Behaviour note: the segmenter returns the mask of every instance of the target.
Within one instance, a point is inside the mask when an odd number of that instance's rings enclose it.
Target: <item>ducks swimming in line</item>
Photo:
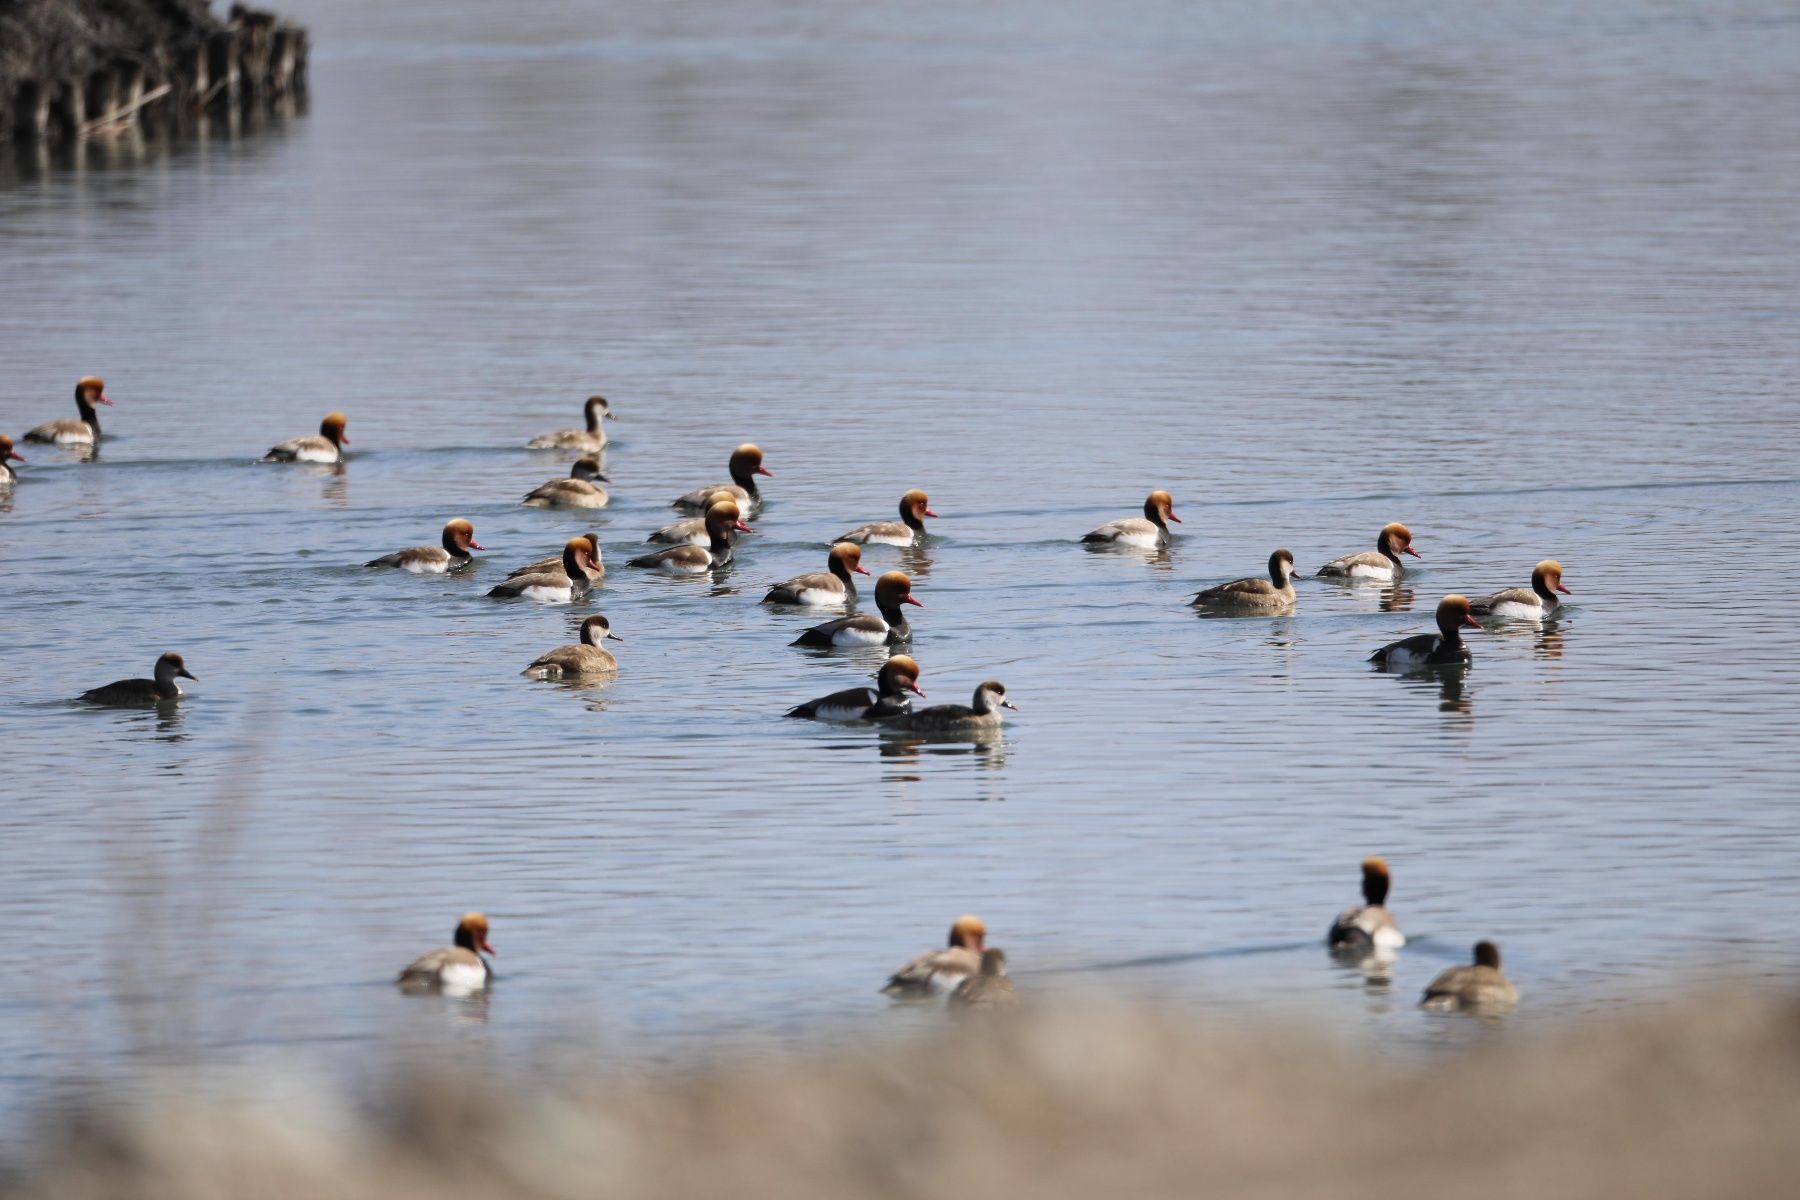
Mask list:
[[[887,660],[876,674],[876,688],[856,687],[842,690],[790,709],[785,716],[834,722],[876,721],[908,711],[910,707],[909,692],[923,698],[927,695],[918,685],[920,666],[909,655],[894,655]]]
[[[396,982],[404,992],[441,992],[454,995],[462,995],[485,989],[492,981],[494,974],[483,954],[498,955],[488,940],[489,922],[481,912],[468,912],[461,918],[454,933],[452,947],[431,951],[417,958],[400,972]]]
[[[1406,526],[1397,522],[1386,525],[1378,535],[1376,551],[1348,554],[1332,560],[1319,568],[1316,574],[1320,577],[1388,581],[1400,579],[1406,571],[1399,555],[1408,554],[1418,558],[1423,557],[1412,545],[1412,535]]]
[[[1436,611],[1437,634],[1419,634],[1392,643],[1374,652],[1367,661],[1385,667],[1428,666],[1468,664],[1472,661],[1468,648],[1463,644],[1460,631],[1463,626],[1483,628],[1471,615],[1469,601],[1461,595],[1451,594],[1441,600]]]
[[[589,455],[577,460],[571,467],[568,477],[548,481],[529,492],[520,502],[524,506],[543,508],[576,508],[591,509],[605,507],[609,502],[609,494],[593,481],[611,482],[601,471],[599,460]]]
[[[949,933],[947,947],[923,952],[894,972],[880,991],[891,998],[905,1000],[919,1000],[947,994],[980,969],[986,934],[985,923],[976,915],[966,914],[954,920]]]
[[[761,602],[812,607],[841,606],[857,598],[853,574],[870,575],[869,571],[861,565],[861,548],[851,543],[840,543],[832,547],[828,555],[827,572],[802,575],[772,586]]]
[[[509,577],[487,593],[490,598],[523,598],[542,603],[568,603],[585,596],[602,574],[594,552],[594,544],[586,537],[576,537],[567,541],[558,568]]]
[[[1555,613],[1561,604],[1558,592],[1572,594],[1562,581],[1563,569],[1557,560],[1546,559],[1538,563],[1534,569],[1530,587],[1507,589],[1470,602],[1473,616],[1501,619],[1525,619],[1538,620]]]
[[[1111,522],[1084,535],[1082,543],[1092,545],[1112,545],[1161,550],[1170,544],[1169,521],[1182,522],[1172,511],[1172,498],[1167,491],[1157,490],[1150,493],[1145,502],[1143,518],[1126,518]]]
[[[628,560],[627,566],[651,569],[673,575],[697,575],[728,564],[733,555],[732,531],[755,532],[742,520],[739,506],[731,500],[719,500],[706,511],[705,526],[709,540],[707,546],[679,544]]]
[[[342,412],[331,412],[322,419],[319,434],[294,438],[272,447],[260,461],[273,462],[337,463],[343,460],[342,447],[351,444],[346,432],[347,418]]]
[[[844,617],[815,626],[802,633],[791,645],[812,647],[896,645],[911,641],[911,628],[901,606],[908,604],[923,607],[922,602],[912,595],[910,578],[901,571],[889,571],[877,579],[873,593],[879,615],[861,614]]]
[[[1474,944],[1472,965],[1450,968],[1437,975],[1423,991],[1420,1007],[1434,1011],[1499,1011],[1516,1006],[1520,991],[1502,974],[1500,951],[1494,943],[1483,940]]]
[[[1294,603],[1296,595],[1293,583],[1294,561],[1292,553],[1286,549],[1279,549],[1271,554],[1268,564],[1268,578],[1255,577],[1236,580],[1203,590],[1190,601],[1194,607],[1242,611],[1270,611],[1285,608]]]
[[[963,980],[949,995],[948,1004],[952,1010],[965,1012],[1010,1010],[1020,1007],[1020,1001],[1012,980],[1006,973],[1006,954],[996,947],[983,950],[977,972]]]
[[[589,453],[596,453],[604,449],[608,439],[600,420],[616,418],[605,396],[593,395],[584,403],[585,430],[568,429],[537,435],[526,444],[526,449],[571,449]]]
[[[1377,856],[1363,860],[1361,890],[1365,904],[1341,912],[1328,930],[1327,943],[1334,955],[1359,960],[1374,957],[1386,958],[1405,944],[1405,939],[1385,903],[1392,880],[1385,860]]]
[[[596,614],[586,618],[580,626],[580,643],[561,646],[537,658],[522,674],[542,679],[559,679],[615,673],[618,665],[615,656],[598,644],[603,640],[625,640],[612,631],[608,617]]]
[[[472,524],[468,520],[459,518],[450,521],[443,527],[440,546],[420,546],[395,552],[364,563],[367,568],[398,568],[417,574],[443,574],[465,568],[472,560],[471,550],[486,550],[484,546],[474,540]]]
[[[1006,698],[1006,687],[997,680],[984,680],[975,688],[972,705],[945,704],[912,711],[882,719],[881,724],[887,729],[925,734],[966,735],[997,731],[1002,726],[1003,708],[1018,711],[1018,707]]]
[[[151,679],[124,679],[82,693],[80,700],[89,703],[108,706],[141,706],[176,700],[184,694],[176,681],[178,677],[198,681],[186,668],[182,655],[168,651],[157,659]]]
[[[728,460],[728,468],[732,482],[727,484],[714,484],[694,489],[673,501],[671,507],[684,510],[702,512],[710,510],[715,492],[725,491],[737,502],[744,515],[755,515],[760,508],[761,499],[756,480],[757,476],[773,477],[773,472],[763,466],[763,453],[756,444],[746,443],[735,449]]]
[[[927,494],[920,489],[911,489],[900,497],[898,509],[901,520],[876,522],[860,526],[834,539],[834,543],[849,543],[855,545],[879,544],[906,547],[922,543],[927,535],[924,518],[937,518],[938,514],[930,509]]]
[[[49,421],[31,429],[22,436],[26,442],[66,445],[96,445],[101,439],[101,430],[95,405],[113,406],[114,402],[104,393],[104,383],[99,377],[89,376],[80,379],[73,390],[79,419],[60,419]]]
[[[17,473],[10,465],[9,460],[23,462],[28,461],[15,451],[13,438],[0,434],[0,494],[11,491],[16,482]]]

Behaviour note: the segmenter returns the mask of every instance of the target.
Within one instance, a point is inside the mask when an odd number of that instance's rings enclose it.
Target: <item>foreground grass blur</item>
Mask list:
[[[35,1197],[300,1198],[582,1197],[921,1198],[972,1194],[999,1197],[1412,1197],[1765,1197],[1800,1193],[1800,1003],[1744,996],[1695,998],[1669,1010],[1590,1021],[1543,1037],[1501,1028],[1481,1046],[1401,1070],[1294,1028],[1211,1027],[1193,1018],[1135,1011],[1036,1013],[1015,1021],[977,1021],[901,1044],[682,1072],[481,1082],[450,1071],[395,1079],[377,1105],[318,1095],[303,1103],[246,1106],[163,1097],[155,1103],[77,1105],[51,1117],[14,1195]]]

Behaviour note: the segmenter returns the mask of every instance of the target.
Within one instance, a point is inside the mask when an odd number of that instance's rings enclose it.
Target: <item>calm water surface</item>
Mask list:
[[[209,1058],[354,1065],[406,1044],[526,1049],[573,1028],[651,1056],[740,1037],[784,1041],[900,1027],[874,988],[964,910],[982,913],[1033,995],[1127,987],[1226,1014],[1295,1007],[1351,1035],[1414,1048],[1469,1032],[1410,1007],[1425,978],[1491,935],[1528,997],[1515,1025],[1656,994],[1714,964],[1773,979],[1800,967],[1792,583],[1799,565],[1800,23],[1786,4],[983,5],[535,5],[286,3],[317,35],[311,112],[258,138],[0,181],[0,428],[69,415],[73,379],[100,372],[117,401],[98,463],[35,446],[1,523],[1,911],[16,981],[0,1004],[0,1070],[13,1106],[48,1081],[195,1041]],[[891,509],[915,485],[943,515],[929,549],[906,557],[921,600],[913,649],[934,702],[999,676],[1023,709],[994,745],[929,745],[782,719],[787,706],[863,679],[880,656],[790,649],[809,617],[757,605],[763,584],[821,566],[825,538]],[[622,564],[675,494],[713,479],[739,441],[759,441],[777,478],[736,565],[706,581],[647,579]],[[1474,670],[1450,680],[1373,673],[1366,654],[1429,623],[1441,594],[1521,585],[1544,556],[1562,560],[1574,603],[1554,626],[1473,635]],[[1290,547],[1304,568],[1367,545],[1385,521],[1409,522],[1426,558],[1398,590],[1304,584],[1293,616],[1201,621],[1185,599]],[[1390,857],[1409,947],[1387,995],[1327,963],[1315,942],[1370,851]],[[613,505],[595,518],[516,506],[568,459],[520,448],[598,389],[614,399]],[[386,981],[472,907],[491,913],[504,981],[483,1007],[402,1000]],[[566,608],[486,601],[503,572],[594,526],[612,569],[594,601]],[[518,671],[600,609],[625,639],[617,681],[590,689],[527,681]],[[85,711],[68,698],[148,666],[178,648],[202,681],[173,712]],[[1186,521],[1166,556],[1084,553],[1075,539],[1163,486]],[[459,515],[492,550],[463,578],[365,573],[364,559],[426,541]],[[354,457],[342,472],[252,462],[335,407],[349,412]]]

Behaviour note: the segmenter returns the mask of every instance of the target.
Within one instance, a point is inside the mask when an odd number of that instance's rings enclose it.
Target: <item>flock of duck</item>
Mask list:
[[[873,584],[874,613],[851,612],[805,629],[792,644],[815,647],[888,647],[874,687],[856,686],[795,706],[789,717],[861,723],[928,735],[975,736],[999,728],[1004,710],[1016,708],[997,679],[977,684],[971,704],[913,708],[912,697],[922,697],[919,663],[902,651],[913,637],[905,606],[923,606],[904,571],[884,572]],[[671,502],[686,517],[648,534],[649,551],[627,561],[627,567],[680,576],[704,574],[728,563],[762,503],[758,477],[772,477],[757,446],[745,443],[728,457],[729,481],[695,488]],[[1544,559],[1533,571],[1530,587],[1507,589],[1479,599],[1447,594],[1436,607],[1436,629],[1382,646],[1369,659],[1384,667],[1457,667],[1471,661],[1461,631],[1486,619],[1540,619],[1555,612],[1566,588],[1560,563]],[[824,569],[771,585],[762,602],[793,607],[849,609],[857,600],[864,545],[920,546],[933,513],[926,492],[914,489],[900,497],[897,520],[866,523],[831,540]],[[956,1006],[1005,1007],[1018,1002],[1001,951],[985,946],[985,927],[973,916],[955,922],[947,947],[921,955],[893,975],[883,991],[907,999],[944,992]],[[547,481],[521,499],[529,507],[596,510],[610,502],[600,456],[608,443],[603,422],[614,415],[606,398],[594,395],[584,406],[585,427],[542,434],[526,448],[578,452],[568,477]],[[584,598],[604,577],[599,538],[592,533],[567,540],[561,552],[517,568],[487,594],[559,605]],[[1405,942],[1385,905],[1389,872],[1379,858],[1364,862],[1364,905],[1340,915],[1328,939],[1333,952],[1380,964]],[[472,912],[457,927],[454,946],[427,954],[401,972],[401,985],[458,991],[485,986],[491,975],[486,917]],[[1270,555],[1266,574],[1207,587],[1192,598],[1193,607],[1225,613],[1278,614],[1295,605],[1295,556],[1279,548]],[[1481,941],[1473,965],[1446,971],[1426,991],[1431,1007],[1488,1007],[1513,1003],[1517,993],[1501,974],[1496,947]],[[555,648],[533,660],[522,674],[550,680],[616,673],[618,659],[600,643],[620,639],[604,614],[583,620],[578,643]],[[1317,568],[1320,578],[1396,582],[1405,574],[1403,556],[1421,557],[1405,524],[1391,523],[1379,531],[1374,550],[1345,554]],[[447,521],[438,544],[402,549],[369,561],[365,566],[436,575],[465,569],[481,546],[468,519]],[[1147,496],[1142,515],[1109,522],[1080,539],[1091,547],[1167,548],[1170,522],[1180,523],[1170,493],[1158,489]],[[179,653],[161,654],[149,679],[125,679],[84,692],[80,700],[105,706],[173,702],[182,695],[178,679],[194,679]],[[102,437],[96,407],[113,405],[100,378],[89,376],[75,385],[76,418],[47,422],[22,435],[25,442],[92,448]],[[344,413],[325,415],[316,434],[287,440],[269,449],[262,462],[340,463],[350,442]],[[0,434],[0,495],[13,489],[17,476],[9,461],[23,461],[10,438]]]
[[[952,924],[945,947],[924,951],[893,972],[879,991],[899,1002],[929,1002],[941,999],[954,1011],[1006,1011],[1020,1006],[1020,996],[1008,972],[1006,951],[987,945],[987,925],[976,915],[961,915]],[[1362,861],[1362,904],[1345,910],[1332,921],[1324,942],[1334,958],[1359,965],[1373,977],[1382,977],[1406,940],[1386,903],[1392,878],[1386,860],[1373,856]],[[489,987],[495,974],[485,955],[496,954],[488,939],[489,923],[484,913],[465,913],[455,929],[452,945],[422,955],[399,972],[398,983],[404,991],[469,995]],[[1503,974],[1498,946],[1485,940],[1475,943],[1472,963],[1440,971],[1423,990],[1419,1006],[1431,1011],[1499,1014],[1517,1006],[1519,989]]]

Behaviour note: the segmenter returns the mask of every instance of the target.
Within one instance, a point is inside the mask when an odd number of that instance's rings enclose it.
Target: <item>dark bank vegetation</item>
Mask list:
[[[1461,1026],[1476,1046],[1400,1065],[1296,1029],[1216,1027],[1166,1014],[1034,1012],[1019,1020],[967,1020],[915,1041],[678,1071],[648,1069],[625,1076],[567,1070],[558,1077],[479,1079],[451,1067],[399,1078],[376,1104],[354,1105],[326,1094],[308,1103],[226,1104],[165,1088],[158,1103],[73,1106],[48,1119],[14,1195],[85,1200],[90,1197],[381,1200],[506,1197],[733,1198],[937,1200],[956,1196],[1064,1198],[1321,1197],[1346,1200],[1445,1195],[1465,1200],[1505,1197],[1735,1198],[1800,1195],[1800,1004],[1734,993],[1542,1034],[1504,1023]]]
[[[0,141],[43,144],[77,142],[146,126],[176,131],[206,117],[262,111],[305,90],[308,53],[307,31],[270,13],[234,4],[223,20],[212,14],[204,0],[0,0]]]

